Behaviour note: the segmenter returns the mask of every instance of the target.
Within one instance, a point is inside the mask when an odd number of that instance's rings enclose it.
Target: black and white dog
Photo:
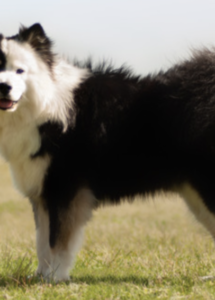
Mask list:
[[[9,163],[14,182],[19,191],[29,198],[34,210],[36,226],[37,251],[39,262],[37,273],[47,278],[53,277],[56,281],[69,279],[69,270],[81,243],[84,225],[90,218],[92,209],[106,200],[117,204],[122,197],[131,197],[163,189],[177,191],[182,195],[190,208],[211,234],[215,237],[215,52],[207,50],[193,54],[192,59],[156,75],[143,78],[133,75],[126,68],[114,69],[104,64],[94,69],[89,62],[84,65],[76,64],[72,65],[60,58],[52,52],[52,44],[39,23],[27,28],[22,27],[17,35],[10,37],[0,36],[0,152]]]

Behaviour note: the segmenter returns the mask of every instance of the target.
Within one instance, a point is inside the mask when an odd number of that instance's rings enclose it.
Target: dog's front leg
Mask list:
[[[38,267],[36,273],[36,274],[41,275],[45,277],[49,275],[48,274],[51,262],[51,249],[49,243],[49,232],[50,234],[49,225],[49,218],[48,211],[44,209],[44,207],[41,200],[34,203],[32,200],[32,203],[35,220],[36,228],[36,244],[38,260]]]
[[[46,278],[55,280],[56,281],[62,281],[69,280],[69,269],[73,266],[76,254],[80,247],[82,242],[83,236],[84,226],[90,218],[95,199],[92,194],[88,189],[80,189],[76,194],[74,198],[70,201],[68,205],[63,207],[51,205],[48,207],[49,221],[49,228],[50,256],[50,261],[48,258],[48,262],[49,268],[44,272],[42,269],[42,273]],[[46,254],[49,252],[45,251],[44,256],[44,260],[47,260]],[[38,251],[39,256],[43,251]],[[41,259],[38,255],[39,260]],[[47,234],[44,232],[45,236]]]

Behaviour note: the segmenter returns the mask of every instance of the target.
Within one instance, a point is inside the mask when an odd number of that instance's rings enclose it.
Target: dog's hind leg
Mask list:
[[[76,195],[67,208],[60,209],[52,206],[53,207],[49,210],[50,222],[50,235],[51,257],[50,265],[48,270],[45,275],[52,279],[56,281],[69,280],[69,271],[73,264],[74,264],[75,256],[81,245],[83,237],[84,226],[90,218],[92,213],[92,209],[94,205],[95,199],[91,192],[86,189],[81,189]]]
[[[215,241],[215,212],[208,208],[206,204],[201,196],[198,192],[198,191],[193,188],[190,184],[184,184],[181,190],[180,191],[181,196],[183,197],[189,208],[193,213],[198,221],[200,221],[210,233]]]
[[[190,209],[194,214],[197,220],[199,220],[205,227],[210,233],[212,235],[214,242],[215,240],[215,217],[214,204],[213,206],[214,201],[211,202],[212,206],[212,207],[209,208],[206,204],[203,199],[200,195],[191,185],[187,184],[185,184],[181,190],[181,194]],[[210,275],[211,276],[205,276],[199,278],[204,281],[213,279],[213,281],[215,277]],[[210,192],[210,196],[214,194],[213,191],[211,194]]]

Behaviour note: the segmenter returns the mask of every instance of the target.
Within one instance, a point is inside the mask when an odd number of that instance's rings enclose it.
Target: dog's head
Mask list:
[[[32,89],[40,89],[39,84],[35,83],[33,87],[31,82],[39,81],[40,73],[44,71],[50,75],[54,60],[54,56],[51,51],[51,41],[46,35],[40,24],[35,24],[28,28],[22,27],[17,35],[10,37],[5,37],[0,34],[0,109],[8,111],[15,111],[22,101],[25,99]]]

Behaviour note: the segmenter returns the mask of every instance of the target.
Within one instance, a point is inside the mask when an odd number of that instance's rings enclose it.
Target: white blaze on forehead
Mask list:
[[[35,54],[29,45],[25,43],[21,43],[13,40],[9,40],[8,42],[7,40],[6,61],[6,69],[11,69],[11,70],[22,67],[29,68],[33,70],[37,71],[38,67],[36,62],[35,61]]]

